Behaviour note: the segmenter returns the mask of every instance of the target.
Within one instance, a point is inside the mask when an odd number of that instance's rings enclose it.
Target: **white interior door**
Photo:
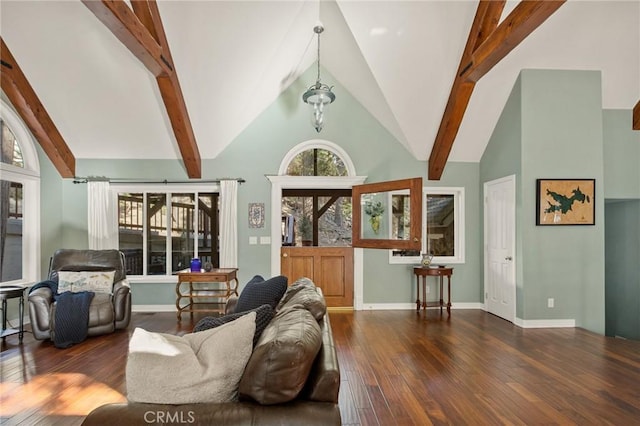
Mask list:
[[[515,175],[484,183],[484,223],[485,255],[484,265],[485,297],[486,310],[509,321],[513,322],[515,318],[516,283],[515,275]]]

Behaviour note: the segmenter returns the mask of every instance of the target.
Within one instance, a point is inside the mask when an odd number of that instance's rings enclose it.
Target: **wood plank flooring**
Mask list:
[[[480,310],[454,310],[449,320],[434,309],[418,314],[413,311],[382,311],[332,312],[330,316],[341,368],[340,408],[344,425],[427,425],[431,424],[478,425],[512,424],[517,425],[565,424],[586,425],[621,425],[640,424],[640,342],[609,338],[579,329],[522,329]],[[198,317],[192,323],[187,316],[178,324],[173,313],[134,313],[129,330],[94,338],[66,350],[57,349],[49,342],[38,342],[28,333],[20,346],[17,336],[9,336],[1,347],[0,424],[79,425],[87,413],[99,405],[125,400],[125,368],[128,339],[135,326],[159,332],[183,334],[191,330]]]

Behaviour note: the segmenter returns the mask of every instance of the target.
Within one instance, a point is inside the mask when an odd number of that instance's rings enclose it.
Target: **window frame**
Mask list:
[[[429,195],[453,195],[454,199],[454,250],[455,256],[435,256],[432,260],[432,264],[460,264],[465,263],[465,187],[423,187],[422,192],[423,203],[421,223],[422,243],[421,253],[427,253],[427,212],[426,203]],[[422,259],[421,256],[393,256],[393,248],[389,252],[389,264],[420,264]],[[407,195],[407,191],[396,191],[389,194],[389,202],[391,202],[391,196],[403,193]],[[391,215],[391,211],[387,214]]]
[[[21,119],[5,101],[0,99],[0,115],[14,135],[22,153],[23,161],[23,168],[14,165],[0,162],[0,179],[22,184],[23,188],[22,247],[22,275],[21,279],[1,282],[2,285],[25,285],[34,283],[40,280],[41,274],[41,252],[40,199],[40,167],[34,139]]]
[[[144,273],[147,269],[147,257],[148,253],[146,225],[147,203],[146,193],[152,193],[157,194],[164,193],[167,197],[167,212],[171,212],[171,198],[172,194],[193,193],[196,199],[194,217],[198,218],[198,205],[197,201],[200,193],[216,193],[220,195],[221,187],[219,183],[211,184],[127,184],[112,183],[110,189],[114,204],[117,206],[116,223],[116,227],[119,237],[119,210],[118,197],[120,193],[142,193],[144,202],[144,225],[142,233],[143,238],[142,249],[143,247],[143,275],[127,275],[128,280],[148,283],[161,282],[176,282],[176,274],[172,272],[171,256],[167,256],[166,273],[149,275]],[[172,243],[169,232],[165,240],[166,253],[171,253],[172,249]],[[198,256],[197,238],[194,238],[194,256]],[[171,222],[169,219],[166,226],[171,227]]]

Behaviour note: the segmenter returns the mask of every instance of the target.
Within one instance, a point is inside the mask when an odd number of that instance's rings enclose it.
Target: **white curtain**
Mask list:
[[[118,232],[117,215],[110,189],[109,182],[103,181],[93,181],[87,183],[88,201],[88,237],[89,249],[99,250],[102,249],[118,249]]]
[[[221,208],[220,217],[220,268],[237,268],[238,263],[237,259],[238,255],[237,234],[238,219],[237,218],[237,194],[238,182],[235,180],[222,180],[220,183],[221,188],[220,193],[220,204]]]

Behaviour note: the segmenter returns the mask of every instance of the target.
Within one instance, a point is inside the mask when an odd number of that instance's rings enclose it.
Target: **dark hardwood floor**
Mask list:
[[[344,425],[523,424],[629,425],[640,424],[640,342],[609,338],[579,329],[522,329],[480,310],[454,310],[450,319],[431,309],[427,314],[404,311],[331,312],[330,316],[341,368],[340,408]],[[128,338],[135,326],[152,331],[182,334],[190,331],[194,324],[186,315],[180,324],[172,313],[143,314],[135,313],[129,330],[90,339],[67,350],[56,349],[50,342],[37,342],[27,333],[21,346],[16,335],[8,337],[1,347],[0,424],[80,425],[86,414],[98,405],[125,400],[125,369]]]

